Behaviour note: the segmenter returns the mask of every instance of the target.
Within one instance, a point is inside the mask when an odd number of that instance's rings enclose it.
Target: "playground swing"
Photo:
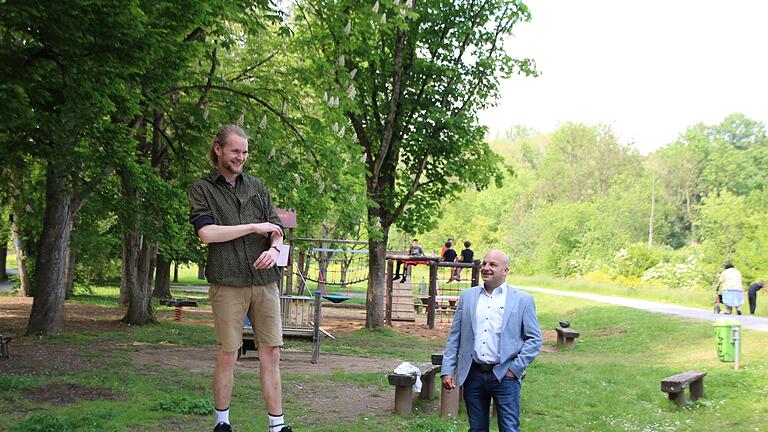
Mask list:
[[[333,303],[341,303],[351,298],[349,286],[361,282],[368,280],[368,263],[367,250],[345,249],[337,249],[317,247],[311,247],[304,253],[303,268],[297,269],[302,280],[299,290],[302,294],[307,281],[315,282],[323,294],[323,298]],[[346,291],[345,294],[328,292],[327,285],[337,286]]]

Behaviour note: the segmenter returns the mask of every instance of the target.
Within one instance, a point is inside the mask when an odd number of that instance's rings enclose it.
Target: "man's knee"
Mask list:
[[[259,357],[260,361],[266,364],[277,364],[280,359],[280,347],[276,346],[259,346]]]
[[[223,351],[218,349],[217,356],[217,366],[227,368],[233,368],[236,362],[237,358],[237,351],[231,352]]]

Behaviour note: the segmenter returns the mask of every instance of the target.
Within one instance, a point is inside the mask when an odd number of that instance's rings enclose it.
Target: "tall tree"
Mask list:
[[[103,142],[117,138],[120,132],[102,122],[130,99],[130,88],[127,84],[139,52],[142,16],[135,4],[117,6],[106,0],[101,2],[77,1],[64,3],[11,1],[0,3],[0,26],[4,29],[0,46],[0,81],[20,95],[15,104],[18,112],[25,112],[31,123],[21,130],[8,134],[14,138],[13,150],[41,158],[45,167],[45,209],[35,267],[35,295],[27,333],[43,335],[59,333],[62,329],[67,257],[73,222],[88,195],[107,174],[103,162]]]
[[[307,51],[308,76],[317,83],[315,95],[329,108],[325,117],[328,124],[337,124],[342,132],[350,129],[358,145],[356,152],[367,169],[366,186],[370,260],[366,326],[371,329],[383,325],[383,305],[385,258],[389,229],[396,223],[409,233],[422,230],[433,225],[441,199],[453,196],[470,183],[480,189],[501,178],[501,162],[484,141],[485,129],[477,124],[476,113],[491,104],[498,95],[499,80],[516,72],[528,75],[536,73],[530,59],[516,60],[505,53],[504,44],[516,23],[530,19],[528,8],[520,1],[490,0],[481,1],[413,0],[389,2],[324,0],[320,1],[299,1],[294,10],[300,43]]]

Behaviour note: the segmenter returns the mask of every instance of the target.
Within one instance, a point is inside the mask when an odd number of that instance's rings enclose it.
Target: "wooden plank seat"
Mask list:
[[[458,296],[436,296],[436,313],[447,314],[454,314],[455,312],[458,301]],[[428,310],[429,304],[429,296],[421,296],[418,298],[421,303],[414,301],[414,309],[416,313],[425,312]]]
[[[661,381],[661,390],[668,394],[668,399],[675,402],[678,406],[682,407],[686,404],[685,391],[686,386],[690,388],[690,399],[694,401],[703,396],[704,390],[704,384],[703,379],[707,372],[692,371],[688,371],[666,378]]]
[[[436,313],[441,314],[455,314],[459,297],[457,296],[438,295],[436,298]]]
[[[0,333],[0,358],[10,358],[9,345],[10,341],[16,337],[16,333]]]
[[[420,296],[417,301],[414,301],[414,309],[416,313],[421,313],[422,311],[425,313],[427,312],[429,303],[429,296]]]
[[[441,387],[440,410],[440,417],[455,417],[458,415],[460,399],[461,389],[458,387],[449,390]],[[442,366],[443,356],[442,352],[436,354],[432,354],[431,359],[433,365]]]
[[[387,376],[389,384],[395,386],[395,398],[394,409],[396,414],[407,414],[412,412],[413,404],[413,386],[416,381],[416,375],[408,375],[391,373]],[[419,363],[413,365],[419,368],[422,385],[419,399],[430,400],[435,397],[435,375],[439,374],[440,366],[426,363]]]
[[[557,342],[556,347],[560,348],[563,346],[573,349],[575,346],[576,339],[580,336],[579,332],[573,329],[569,328],[556,327],[555,329],[557,333]]]
[[[173,307],[197,307],[198,303],[195,301],[186,299],[178,298],[173,298],[169,299],[161,299],[159,304],[161,304]]]

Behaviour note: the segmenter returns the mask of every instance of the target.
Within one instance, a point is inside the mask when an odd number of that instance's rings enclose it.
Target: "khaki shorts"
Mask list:
[[[255,340],[258,344],[266,346],[283,346],[279,289],[276,282],[263,285],[248,287],[234,287],[218,285],[211,285],[209,289],[209,297],[213,311],[217,348],[227,352],[237,351],[242,346],[242,334],[244,318],[247,313],[252,325]]]

